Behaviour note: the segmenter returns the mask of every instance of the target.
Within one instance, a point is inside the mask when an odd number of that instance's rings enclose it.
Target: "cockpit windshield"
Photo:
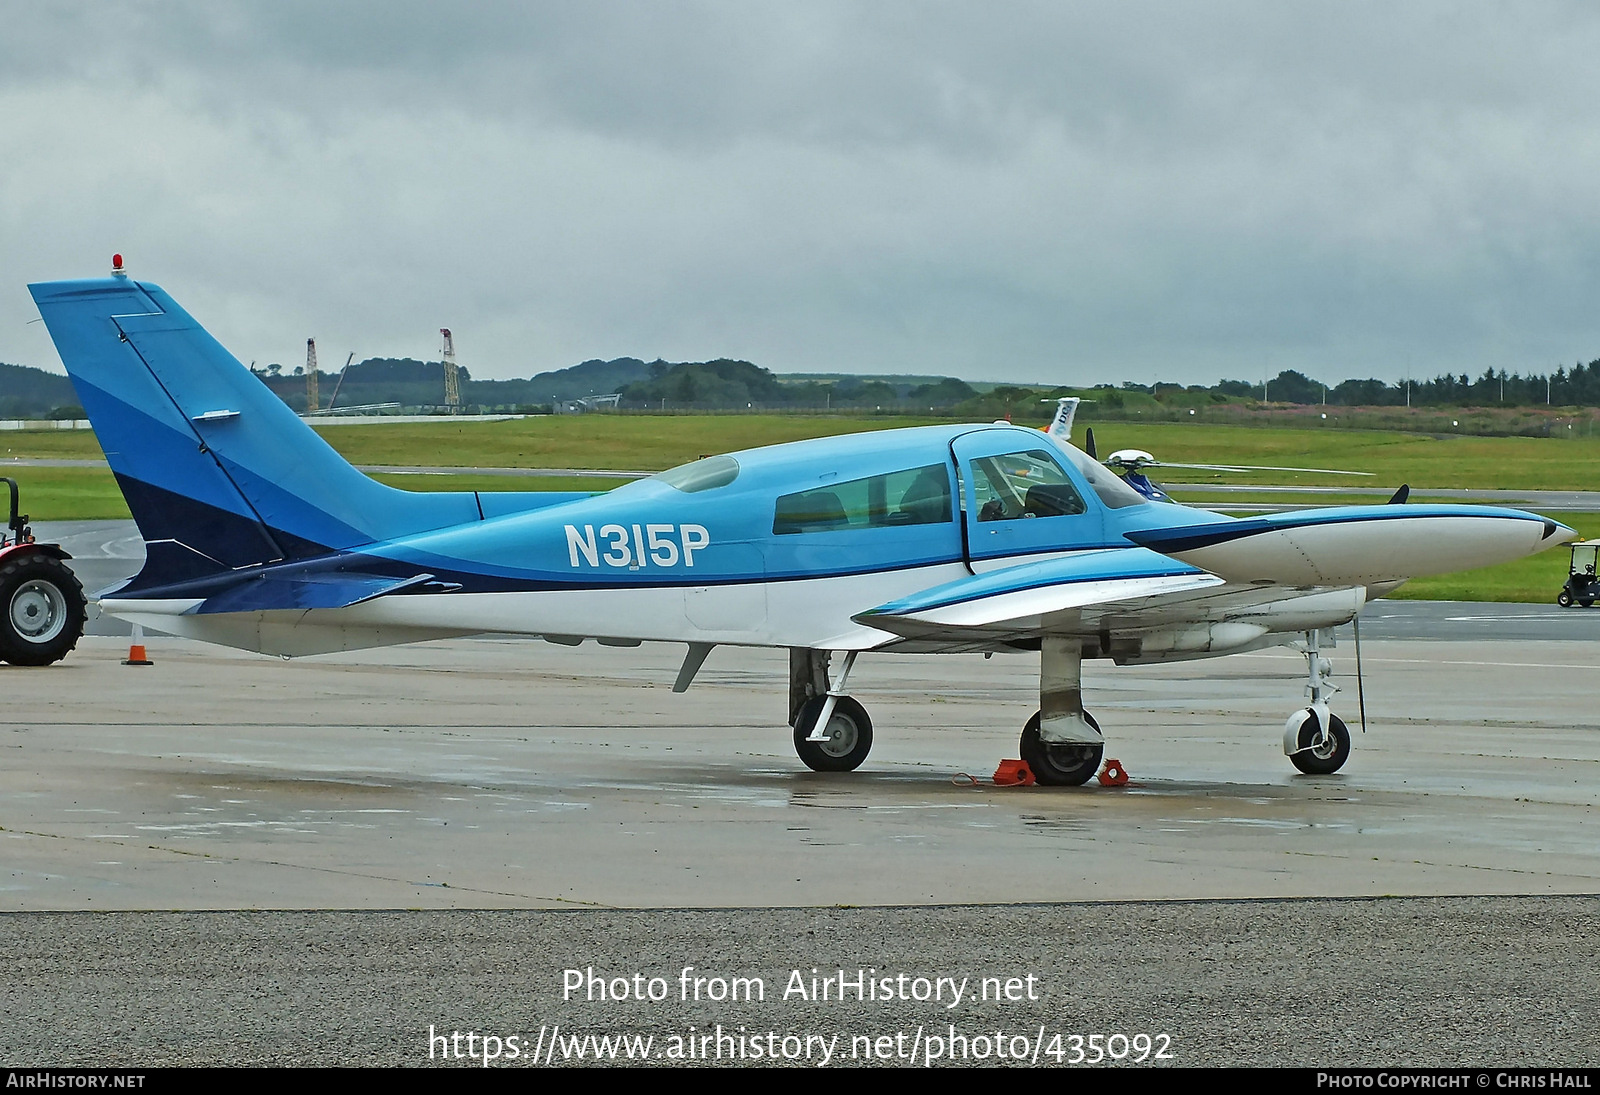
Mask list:
[[[1058,443],[1057,448],[1067,456],[1088,481],[1091,487],[1108,508],[1117,509],[1135,505],[1145,504],[1148,500],[1129,487],[1120,477],[1074,446]]]
[[[741,470],[737,461],[733,456],[721,455],[699,460],[661,472],[649,478],[669,485],[685,493],[696,493],[727,485],[735,480]]]

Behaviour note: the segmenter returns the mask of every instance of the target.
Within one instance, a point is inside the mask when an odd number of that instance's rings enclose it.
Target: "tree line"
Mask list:
[[[892,378],[865,376],[788,379],[747,361],[728,359],[678,363],[622,358],[605,361],[597,359],[522,379],[476,381],[465,367],[459,371],[461,392],[466,409],[535,412],[557,409],[572,401],[599,395],[619,395],[619,409],[641,411],[721,411],[747,409],[942,414],[979,418],[1038,412],[1038,402],[1065,395],[1085,396],[1103,414],[1135,410],[1149,401],[1174,408],[1217,404],[1323,404],[1347,407],[1600,407],[1600,360],[1527,375],[1489,368],[1475,379],[1464,373],[1395,380],[1347,379],[1331,385],[1289,369],[1261,382],[1227,379],[1212,385],[1147,384],[1054,385],[975,385],[953,377]],[[395,402],[412,409],[439,406],[443,401],[443,363],[374,357],[353,365],[343,373],[319,371],[319,409],[325,409],[338,388],[338,407]],[[68,378],[31,367],[0,363],[0,418],[62,418],[83,416]],[[307,411],[304,369],[273,364],[251,371],[293,408]]]

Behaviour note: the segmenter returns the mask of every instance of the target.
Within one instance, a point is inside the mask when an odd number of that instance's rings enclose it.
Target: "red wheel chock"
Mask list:
[[[1036,778],[1025,761],[1018,759],[1007,759],[1001,761],[993,776],[993,783],[997,786],[1030,786],[1035,784]]]
[[[1098,775],[1098,781],[1102,786],[1111,787],[1118,787],[1126,785],[1129,781],[1129,777],[1125,768],[1119,760],[1109,758]]]

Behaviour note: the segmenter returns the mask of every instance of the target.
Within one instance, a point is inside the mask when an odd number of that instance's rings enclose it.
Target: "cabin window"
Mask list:
[[[979,458],[972,461],[974,493],[980,522],[1082,514],[1086,511],[1082,498],[1060,467],[1044,450],[1027,450],[1008,454]]]
[[[938,464],[828,485],[778,498],[772,532],[779,535],[883,527],[931,524],[951,521],[950,471],[947,465]]]

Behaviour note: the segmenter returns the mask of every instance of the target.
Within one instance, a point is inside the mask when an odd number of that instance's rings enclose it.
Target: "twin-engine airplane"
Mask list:
[[[99,600],[103,611],[162,631],[264,653],[303,655],[481,633],[517,633],[569,644],[688,643],[675,691],[684,691],[715,644],[790,648],[790,720],[799,757],[814,770],[851,771],[869,754],[872,723],[845,686],[858,653],[1040,651],[1039,709],[1022,730],[1021,753],[1042,784],[1080,785],[1099,770],[1104,737],[1081,703],[1080,670],[1084,657],[1138,664],[1223,655],[1305,640],[1311,702],[1288,719],[1284,750],[1302,772],[1333,773],[1347,760],[1351,734],[1328,707],[1330,666],[1318,653],[1317,631],[1353,620],[1366,602],[1413,578],[1512,560],[1573,539],[1574,530],[1526,511],[1458,505],[1351,506],[1236,519],[1144,498],[1061,436],[1002,424],[900,429],[777,445],[703,459],[597,495],[566,493],[413,493],[381,485],[355,470],[157,286],[129,279],[118,263],[110,278],[37,284],[30,288],[148,547],[141,573]],[[828,673],[833,652],[845,654],[837,682]]]

